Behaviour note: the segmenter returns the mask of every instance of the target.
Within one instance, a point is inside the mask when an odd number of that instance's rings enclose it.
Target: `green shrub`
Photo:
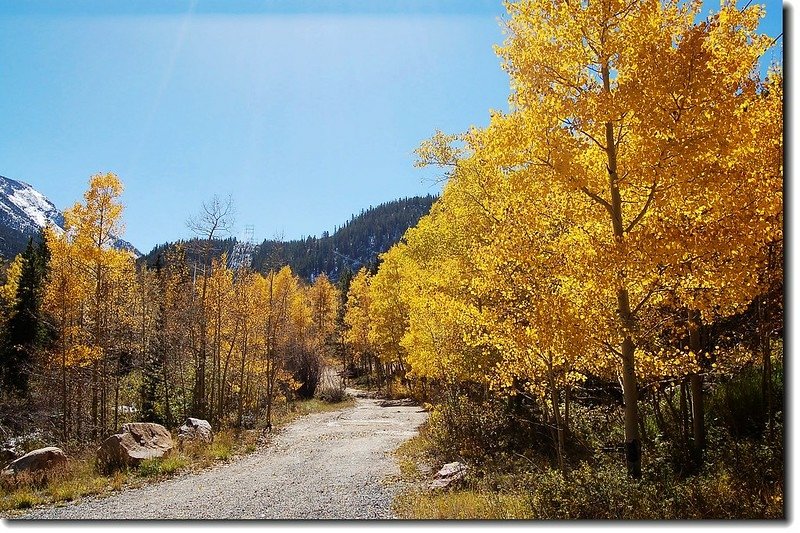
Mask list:
[[[763,479],[749,475],[758,466],[753,463],[748,471],[737,470],[729,465],[709,464],[697,475],[682,479],[676,476],[661,478],[644,477],[639,480],[630,479],[621,463],[603,460],[593,464],[586,462],[564,475],[558,470],[547,469],[542,473],[522,475],[521,484],[529,495],[529,506],[533,510],[535,519],[625,519],[648,520],[681,519],[758,519],[783,517],[783,495],[782,484],[765,483]]]
[[[30,508],[37,504],[42,500],[32,491],[28,489],[24,489],[16,491],[10,495],[7,503],[3,507],[15,509],[25,509]]]
[[[164,457],[143,460],[139,465],[138,470],[138,474],[143,477],[156,477],[160,476],[171,475],[187,466],[188,462],[186,458],[177,454]]]
[[[161,474],[161,458],[154,458],[152,459],[146,459],[141,462],[138,467],[138,474],[143,477],[156,477]]]
[[[212,443],[207,449],[207,455],[215,460],[228,460],[232,455],[235,442],[234,436],[231,431],[223,431],[216,434]]]
[[[751,367],[745,369],[734,378],[715,387],[710,396],[708,404],[708,418],[713,421],[718,421],[735,437],[761,438],[768,423],[768,406],[762,390],[762,371],[760,367]],[[784,391],[782,366],[775,365],[772,376],[772,407],[774,412],[779,412],[783,410],[783,401]]]

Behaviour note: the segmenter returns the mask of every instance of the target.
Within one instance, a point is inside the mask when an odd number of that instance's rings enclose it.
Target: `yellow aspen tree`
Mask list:
[[[281,382],[289,382],[285,364],[288,351],[291,345],[290,316],[293,301],[298,290],[298,281],[292,272],[290,267],[286,266],[277,271],[269,271],[260,287],[260,295],[261,305],[266,309],[261,326],[263,338],[263,347],[259,359],[260,373],[264,379],[264,394],[266,406],[266,424],[270,429],[273,414],[274,402],[278,394]]]
[[[200,212],[187,221],[187,226],[201,239],[198,243],[202,262],[199,266],[195,261],[194,268],[194,276],[196,281],[199,268],[200,276],[199,285],[195,284],[196,293],[192,308],[197,316],[192,322],[197,329],[195,337],[196,366],[194,376],[192,410],[195,416],[203,417],[207,416],[208,407],[207,403],[208,395],[206,383],[207,361],[209,353],[208,338],[209,329],[207,311],[208,307],[207,300],[208,282],[210,275],[214,239],[230,230],[233,225],[234,209],[231,197],[223,200],[215,196],[209,201],[203,203]]]
[[[326,345],[331,341],[331,337],[335,331],[340,298],[338,290],[331,282],[327,275],[323,273],[316,277],[307,293],[312,312],[312,318],[313,326],[312,339],[315,345],[315,350],[322,354]]]
[[[22,254],[18,254],[8,265],[5,272],[6,280],[4,284],[0,285],[0,327],[4,327],[8,320],[15,305],[17,297],[17,291],[22,270],[22,265],[23,261]]]
[[[66,441],[70,437],[71,424],[75,424],[75,436],[80,437],[79,425],[82,415],[80,407],[72,403],[73,374],[72,370],[90,365],[95,358],[94,352],[89,344],[90,340],[88,333],[81,325],[84,315],[84,302],[88,297],[88,288],[84,282],[83,272],[75,255],[75,249],[71,244],[66,233],[47,228],[47,241],[51,252],[50,273],[46,287],[44,301],[45,311],[52,317],[57,339],[53,350],[51,362],[57,367],[60,375],[58,388],[61,398],[61,422],[62,439]],[[80,400],[81,395],[77,395],[76,400]]]
[[[494,113],[489,127],[469,147],[477,161],[491,161],[503,173],[528,172],[544,183],[531,192],[551,198],[550,209],[567,210],[576,223],[570,230],[572,240],[584,243],[561,250],[569,258],[560,276],[565,287],[587,281],[590,286],[579,299],[591,307],[604,306],[607,311],[591,311],[600,319],[602,346],[617,364],[624,391],[626,462],[630,474],[637,478],[641,472],[641,447],[639,435],[637,357],[638,316],[647,305],[656,305],[667,276],[680,276],[672,267],[687,261],[685,239],[675,233],[673,222],[687,215],[687,202],[707,206],[718,187],[731,175],[717,171],[739,158],[738,134],[744,127],[739,122],[740,108],[759,96],[755,65],[772,40],[754,32],[763,8],[754,5],[740,11],[731,3],[706,21],[695,23],[701,3],[663,0],[577,2],[540,0],[527,0],[506,4],[512,18],[507,22],[508,37],[499,51],[511,80],[510,114]],[[733,211],[753,213],[753,208],[724,203],[713,206],[715,218]]]
[[[195,367],[194,335],[197,329],[190,327],[196,317],[193,306],[196,296],[194,279],[187,263],[185,248],[178,247],[174,250],[167,251],[159,269],[158,262],[156,269],[160,272],[158,312],[158,328],[156,332],[157,354],[163,363],[162,368],[164,387],[164,406],[166,420],[181,419],[192,415],[192,405],[195,377],[194,373]],[[177,412],[173,414],[173,405]]]
[[[371,318],[371,299],[369,286],[372,277],[365,268],[361,268],[357,274],[352,279],[348,293],[347,307],[344,317],[344,322],[346,326],[345,340],[346,348],[358,359],[364,364],[371,359],[373,351],[369,338]]]
[[[236,362],[238,374],[235,381],[231,385],[233,396],[236,400],[236,423],[237,427],[242,427],[246,403],[246,397],[252,382],[252,378],[247,371],[250,360],[253,354],[258,352],[261,347],[258,342],[259,336],[259,325],[263,309],[258,307],[258,297],[257,293],[259,280],[263,280],[262,275],[249,271],[238,274],[234,289],[234,306],[233,313],[241,331],[236,352]]]
[[[92,175],[82,203],[77,203],[65,212],[65,238],[74,250],[73,258],[79,264],[84,283],[90,294],[85,303],[87,310],[87,319],[84,323],[90,338],[91,352],[94,358],[92,362],[91,411],[91,438],[96,439],[108,430],[108,373],[110,340],[109,336],[114,310],[110,296],[115,276],[133,260],[130,253],[114,247],[123,230],[121,218],[123,209],[120,199],[123,189],[122,183],[114,173]]]
[[[565,235],[566,217],[563,209],[554,209],[547,203],[552,192],[527,172],[507,173],[481,161],[485,153],[471,157],[465,152],[454,158],[453,142],[460,139],[468,148],[483,146],[482,132],[475,130],[459,138],[438,134],[418,150],[422,162],[452,167],[444,193],[427,216],[405,238],[418,266],[425,265],[422,285],[438,281],[425,291],[418,281],[409,294],[420,295],[418,304],[412,295],[410,327],[406,340],[413,367],[441,373],[450,372],[455,379],[485,382],[498,393],[522,394],[539,403],[553,432],[553,440],[560,466],[564,468],[564,448],[569,425],[569,393],[572,385],[582,380],[579,364],[585,360],[582,323],[586,317],[579,315],[570,293],[562,293],[562,280],[555,275],[565,259],[558,249]]]
[[[205,404],[208,410],[207,416],[218,423],[223,415],[224,392],[227,387],[227,374],[230,363],[232,352],[236,344],[241,324],[232,317],[232,305],[234,278],[234,272],[227,267],[227,253],[212,260],[211,271],[208,281],[206,299],[207,335],[211,360],[211,367],[208,375],[204,381],[211,384]]]
[[[402,253],[399,247],[393,247],[381,256],[381,265],[377,274],[372,277],[370,284],[370,323],[368,335],[368,342],[374,349],[380,361],[389,369],[395,368],[401,379],[405,382],[406,362],[405,350],[401,342],[408,326],[408,305],[402,294]],[[391,386],[392,370],[380,373],[387,378],[387,385]]]
[[[135,263],[132,256],[126,252],[119,266],[112,271],[109,279],[106,305],[109,316],[108,323],[108,341],[109,379],[113,387],[113,399],[109,400],[114,418],[109,421],[110,427],[117,431],[123,422],[131,421],[120,417],[121,405],[135,405],[141,397],[140,387],[136,386],[141,374],[132,372],[139,367],[135,355],[138,351],[137,332],[139,323],[136,311],[137,284]]]
[[[134,327],[137,349],[141,363],[140,409],[142,422],[165,422],[167,405],[160,414],[157,407],[159,386],[164,384],[162,379],[163,353],[162,347],[163,309],[160,302],[164,289],[161,283],[163,279],[163,264],[159,256],[156,267],[152,269],[143,266],[136,271],[136,287],[131,304],[134,316]]]

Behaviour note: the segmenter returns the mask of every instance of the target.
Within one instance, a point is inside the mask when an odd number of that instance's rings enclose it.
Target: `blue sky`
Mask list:
[[[183,222],[214,194],[232,195],[237,208],[237,229],[254,224],[256,240],[282,235],[288,239],[329,231],[363,208],[400,197],[439,191],[430,181],[431,172],[413,168],[413,149],[436,129],[455,133],[487,122],[489,109],[507,109],[508,81],[491,46],[503,40],[499,20],[505,13],[500,1],[344,0],[323,2],[307,0],[159,1],[0,1],[0,174],[31,183],[63,209],[79,199],[92,173],[115,171],[125,183],[126,238],[145,252],[158,243],[190,235]],[[780,34],[779,2],[771,1],[763,30],[772,35]]]

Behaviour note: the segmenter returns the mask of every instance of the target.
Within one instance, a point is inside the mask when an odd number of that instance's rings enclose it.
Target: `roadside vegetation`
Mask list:
[[[660,426],[653,409],[644,412],[645,439],[650,453],[644,463],[642,477],[634,481],[620,467],[621,451],[608,443],[618,442],[622,423],[618,408],[613,405],[576,405],[570,459],[560,469],[547,426],[531,409],[515,407],[510,403],[460,393],[441,400],[420,435],[402,445],[397,452],[402,478],[412,486],[398,497],[393,508],[401,519],[625,519],[648,520],[679,519],[773,519],[785,517],[784,484],[784,437],[781,407],[771,427],[766,418],[758,368],[753,368],[714,388],[706,415],[708,438],[704,464],[696,466],[681,444],[679,436]],[[450,488],[433,490],[428,487],[438,467],[453,460],[468,464],[467,477]],[[783,399],[783,374],[778,368],[774,382],[776,403]]]
[[[252,453],[269,441],[270,434],[260,428],[247,430],[225,429],[214,434],[213,440],[210,444],[187,443],[182,447],[177,446],[164,457],[145,460],[136,468],[117,471],[110,475],[101,475],[95,466],[94,449],[85,449],[72,456],[65,467],[50,472],[45,476],[18,475],[0,477],[0,513],[7,513],[32,507],[36,505],[69,502],[87,496],[102,495],[156,481],[162,480],[182,473],[198,471],[243,455]],[[343,395],[335,401],[316,398],[291,402],[277,409],[273,421],[273,431],[278,431],[299,417],[310,414],[339,410],[353,405],[354,401],[351,397]],[[32,449],[41,447],[42,443],[31,442],[25,444]]]

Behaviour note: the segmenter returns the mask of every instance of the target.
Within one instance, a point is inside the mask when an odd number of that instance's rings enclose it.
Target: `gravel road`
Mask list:
[[[341,411],[309,415],[296,421],[278,433],[271,442],[250,455],[196,474],[188,474],[136,489],[130,489],[105,497],[93,497],[60,507],[35,509],[19,518],[32,519],[361,519],[392,519],[391,502],[400,485],[387,479],[400,472],[391,452],[414,435],[427,416],[419,407],[381,407],[378,400],[357,397],[355,406]]]

